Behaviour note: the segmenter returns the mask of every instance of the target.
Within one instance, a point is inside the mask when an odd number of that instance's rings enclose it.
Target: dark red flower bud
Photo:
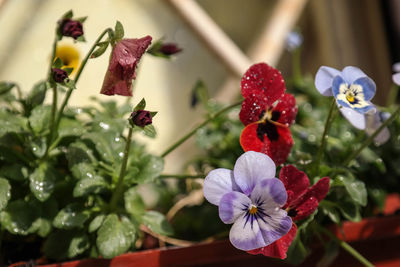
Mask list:
[[[65,70],[56,68],[52,68],[52,74],[54,81],[58,83],[62,83],[68,78],[68,74]]]
[[[61,21],[60,26],[61,34],[64,36],[72,37],[72,38],[76,39],[82,35],[83,35],[83,29],[82,24],[81,22],[69,19],[65,19]]]
[[[160,48],[160,52],[165,55],[169,56],[180,52],[182,51],[182,49],[178,47],[175,43],[164,43]]]
[[[144,127],[147,125],[152,124],[152,117],[150,112],[146,110],[139,110],[132,112],[130,119],[132,120],[133,124],[140,127]]]

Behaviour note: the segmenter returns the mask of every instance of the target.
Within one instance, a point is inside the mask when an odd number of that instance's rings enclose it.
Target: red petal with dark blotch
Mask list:
[[[282,168],[279,175],[280,180],[282,181],[288,193],[288,197],[287,201],[286,206],[291,206],[292,202],[302,196],[307,190],[309,186],[309,180],[307,176],[304,172],[299,170],[292,165],[287,165]]]
[[[300,220],[306,217],[312,213],[317,208],[320,201],[324,199],[329,191],[329,185],[330,181],[329,177],[324,177],[319,180],[316,184],[309,188],[305,194],[293,202],[290,206],[295,209],[297,213],[293,220]]]
[[[276,141],[269,142],[268,147],[266,142],[264,142],[265,146],[263,150],[260,152],[264,152],[272,158],[276,165],[279,165],[284,163],[289,155],[294,142],[291,135],[290,129],[285,127],[280,127],[278,126],[277,128],[279,136],[279,139]],[[268,138],[264,138],[264,140],[266,139]]]
[[[265,256],[277,258],[284,259],[287,257],[287,251],[296,235],[297,231],[297,226],[293,223],[291,228],[287,234],[273,243],[265,247],[264,247],[249,251],[246,251],[250,254],[256,255],[257,254],[262,254]]]
[[[239,116],[240,119],[244,125],[247,125],[251,123],[259,121],[261,116],[263,112],[265,112],[268,107],[267,104],[268,100],[267,96],[266,98],[263,94],[252,94],[243,100],[241,110]]]
[[[132,96],[131,86],[132,80],[136,78],[136,74],[135,71],[140,59],[150,44],[152,39],[149,35],[140,39],[124,39],[117,42],[114,47],[111,56],[109,66],[106,73],[101,90],[100,94],[112,95],[116,94],[126,96]]]
[[[258,63],[250,67],[243,76],[241,82],[241,91],[244,98],[248,97],[252,94],[262,94],[267,97],[267,105],[270,106],[285,92],[285,84],[281,74],[278,70],[264,63]]]
[[[285,162],[289,154],[294,142],[293,141],[289,128],[277,126],[278,140],[272,142],[265,133],[264,136],[263,141],[260,140],[257,135],[257,130],[259,123],[254,123],[246,126],[242,131],[240,139],[240,143],[244,151],[254,151],[263,153],[268,155],[274,161],[277,166]]]
[[[291,219],[294,221],[296,221],[301,220],[307,217],[313,213],[317,208],[319,204],[318,200],[314,197],[310,197],[306,199],[304,200],[306,201],[299,203],[301,204],[295,207],[294,207],[296,211],[296,215]]]
[[[278,120],[276,120],[280,123],[285,124],[288,126],[294,123],[297,113],[298,109],[296,106],[296,101],[294,96],[290,94],[284,94],[278,101],[277,105],[273,108],[273,111],[278,111],[280,112],[280,116]]]

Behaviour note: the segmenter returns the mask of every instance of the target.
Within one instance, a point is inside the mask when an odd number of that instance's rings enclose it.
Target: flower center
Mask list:
[[[355,96],[353,92],[352,91],[348,91],[346,94],[346,99],[351,103],[353,103],[355,100]]]
[[[249,213],[252,215],[258,212],[256,211],[258,210],[256,206],[252,204],[249,208]]]

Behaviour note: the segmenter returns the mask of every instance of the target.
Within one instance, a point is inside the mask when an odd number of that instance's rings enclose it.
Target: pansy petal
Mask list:
[[[239,117],[241,121],[244,125],[247,125],[251,123],[259,121],[265,112],[268,107],[267,102],[268,104],[268,98],[266,97],[262,94],[250,94],[248,97],[243,100],[241,110],[239,114]]]
[[[284,94],[278,101],[277,105],[273,108],[273,112],[279,112],[279,119],[276,121],[278,122],[289,126],[290,125],[294,123],[297,113],[298,110],[296,106],[296,101],[293,95],[289,94]]]
[[[288,233],[291,228],[292,224],[292,220],[288,215],[287,217],[287,212],[281,209],[277,209],[273,212],[268,213],[268,215],[258,219],[257,221],[263,237],[266,244],[268,245],[274,242],[282,237]]]
[[[375,114],[366,114],[366,128],[365,130],[368,136],[372,135],[382,124],[382,122],[380,116],[380,112],[376,112]],[[390,137],[390,133],[388,128],[386,126],[374,139],[374,143],[378,146],[383,144],[387,142],[388,141]]]
[[[361,86],[362,86],[363,93],[364,95],[364,99],[368,101],[368,100],[372,99],[376,92],[376,86],[374,81],[368,77],[363,77],[354,81],[353,84],[357,84]]]
[[[245,216],[240,216],[235,222],[232,226],[230,232],[229,236],[231,244],[238,249],[246,251],[251,250],[258,248],[265,247],[263,246],[269,245],[265,241],[259,227],[257,220],[254,220],[253,223],[248,222]]]
[[[252,151],[248,151],[240,156],[237,160],[234,167],[234,178],[236,183],[246,195],[249,195],[252,191],[257,182],[265,178],[270,178],[275,177],[276,167],[272,159],[265,154]]]
[[[233,177],[233,171],[226,169],[220,168],[210,171],[206,178],[205,178],[203,187],[204,197],[211,203],[215,205],[219,205],[220,201],[224,194],[234,191],[239,191],[239,187],[236,184]]]
[[[293,223],[291,228],[289,232],[281,238],[269,245],[268,246],[253,250],[247,251],[250,254],[256,255],[257,254],[261,254],[268,257],[272,257],[281,259],[285,259],[287,256],[287,251],[295,237],[297,232],[297,227],[295,223]]]
[[[241,91],[244,98],[246,98],[253,93],[258,94],[263,94],[267,99],[267,105],[270,106],[283,94],[286,88],[281,73],[276,69],[264,63],[259,63],[251,66],[246,72],[243,76],[241,82]]]
[[[321,67],[320,67],[316,75],[315,80],[315,86],[320,93],[325,96],[332,96],[332,92],[331,89],[334,77],[340,75],[340,71],[331,67],[323,66]]]
[[[279,179],[275,178],[266,178],[268,179],[263,179],[258,182],[251,193],[250,198],[257,206],[262,208],[267,215],[270,210],[274,210],[278,207],[282,207],[286,203],[287,195],[285,187],[283,183]]]
[[[339,109],[342,114],[352,125],[358,129],[363,130],[366,128],[366,122],[365,115],[354,110],[350,108],[343,107]]]
[[[264,153],[265,153],[271,157],[277,166],[278,165],[282,164],[285,162],[289,155],[294,142],[292,138],[291,133],[289,128],[281,127],[277,127],[279,138],[277,141],[274,141],[270,142],[269,146],[266,145],[266,142],[264,142],[264,147],[262,151]]]
[[[305,193],[309,186],[309,180],[306,174],[298,169],[292,165],[288,165],[283,167],[282,168],[279,175],[280,180],[282,181],[288,193],[287,205],[289,205],[295,200],[299,198]]]
[[[318,207],[319,203],[317,199],[313,197],[311,197],[307,199],[298,206],[295,208],[296,214],[293,218],[294,221],[302,220],[312,214]]]
[[[397,74],[392,75],[392,79],[395,84],[400,85],[400,73],[395,73]]]
[[[341,76],[337,76],[333,78],[332,87],[332,92],[335,98],[338,98],[339,95],[344,93],[342,92],[340,92],[340,87],[344,84],[346,84],[346,82]]]
[[[351,66],[347,66],[342,70],[342,74],[344,79],[346,82],[346,83],[351,84],[358,79],[363,77],[367,77],[367,75],[360,69],[356,67]]]
[[[247,196],[240,192],[234,192],[226,193],[221,199],[219,205],[219,215],[222,221],[226,224],[231,224],[235,222],[239,216],[244,216],[251,204],[251,200]]]

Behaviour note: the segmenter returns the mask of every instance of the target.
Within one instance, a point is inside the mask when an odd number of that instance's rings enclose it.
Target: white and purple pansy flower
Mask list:
[[[280,208],[286,204],[287,196],[286,189],[281,181],[275,177],[276,167],[272,159],[265,154],[252,151],[248,151],[240,156],[235,163],[234,171],[222,168],[211,171],[205,179],[203,189],[205,198],[211,203],[219,207],[219,216],[224,223],[233,225],[230,231],[230,241],[236,248],[247,251],[267,246],[285,235],[290,229],[292,225],[292,221],[285,210]]]

